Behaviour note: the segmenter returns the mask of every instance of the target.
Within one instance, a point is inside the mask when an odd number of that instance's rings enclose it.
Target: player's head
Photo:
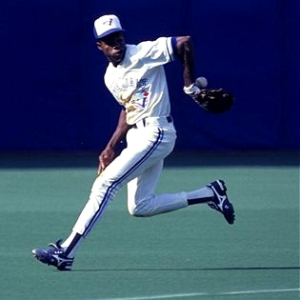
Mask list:
[[[121,25],[120,21],[117,16],[113,15],[104,15],[97,19],[94,23],[94,34],[96,39],[96,43],[99,50],[103,51],[104,54],[108,59],[111,62],[116,66],[123,60],[125,54],[126,48],[125,40],[123,34],[123,29]]]

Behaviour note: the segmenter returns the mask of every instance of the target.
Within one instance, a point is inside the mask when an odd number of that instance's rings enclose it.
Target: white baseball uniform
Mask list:
[[[163,65],[174,60],[173,44],[176,38],[166,38],[162,37],[154,41],[143,42],[137,45],[127,45],[124,60],[116,67],[109,63],[105,76],[105,83],[117,101],[125,107],[127,123],[134,126],[127,132],[127,147],[110,164],[95,181],[88,201],[72,231],[86,236],[99,219],[105,210],[109,201],[113,199],[117,192],[126,184],[128,189],[128,209],[131,215],[146,217],[182,208],[188,206],[186,192],[156,195],[155,191],[163,165],[163,159],[173,151],[176,138],[176,133],[173,122],[170,116],[170,102],[166,78]]]
[[[163,165],[164,158],[170,154],[174,147],[176,138],[176,132],[170,113],[170,102],[166,78],[163,66],[175,59],[174,52],[177,39],[161,37],[155,41],[143,42],[137,45],[126,45],[126,51],[123,60],[115,67],[112,63],[108,65],[105,76],[105,84],[115,98],[126,109],[126,122],[132,126],[127,133],[127,147],[112,161],[95,181],[87,203],[74,226],[70,235],[61,245],[59,240],[50,250],[34,249],[33,254],[42,262],[55,266],[61,270],[70,269],[72,264],[76,249],[101,217],[109,203],[123,186],[127,184],[128,192],[128,210],[133,216],[147,217],[201,203],[211,203],[213,208],[223,213],[227,221],[232,224],[234,219],[233,208],[226,197],[226,190],[223,183],[217,181],[206,187],[193,191],[156,195],[155,191]],[[99,17],[95,28],[96,38],[105,37],[106,34],[123,30],[117,17],[113,15]],[[214,202],[213,184],[215,189],[219,188],[222,198],[222,203]],[[226,200],[227,212],[223,212],[219,206]]]

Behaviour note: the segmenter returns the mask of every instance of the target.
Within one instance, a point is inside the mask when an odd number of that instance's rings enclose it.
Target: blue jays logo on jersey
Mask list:
[[[137,91],[133,96],[131,100],[132,100],[132,103],[140,106],[144,108],[146,105],[149,94],[149,87],[147,87],[147,80],[146,78],[142,78],[137,84]]]
[[[119,96],[120,102],[127,108],[131,107],[130,108],[130,110],[142,109],[143,108],[147,105],[149,97],[149,87],[147,84],[148,79],[147,78],[143,78],[139,80],[138,80],[134,78],[125,78],[122,83],[121,86],[116,86],[114,90]]]

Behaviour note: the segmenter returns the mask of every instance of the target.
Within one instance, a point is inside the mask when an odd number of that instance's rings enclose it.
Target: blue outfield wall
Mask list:
[[[137,1],[83,1],[3,0],[0,4],[1,67],[0,72],[1,96],[0,125],[1,131],[0,150],[93,150],[102,148],[113,131],[118,118],[120,107],[104,87],[103,76],[107,62],[95,46],[92,30],[94,19],[103,14],[112,13],[118,14],[126,31],[125,36],[128,43],[137,43],[144,40],[151,40],[161,36],[192,35],[195,48],[197,74],[208,78],[211,87],[224,86],[236,95],[235,107],[224,115],[212,115],[200,109],[182,91],[182,69],[179,61],[166,65],[172,105],[172,112],[178,132],[177,149],[300,149],[299,118],[299,19],[300,1],[294,0],[209,0],[179,0],[171,2],[167,0]]]

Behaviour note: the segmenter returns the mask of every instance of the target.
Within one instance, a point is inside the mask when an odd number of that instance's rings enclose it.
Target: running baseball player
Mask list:
[[[94,32],[98,49],[103,52],[109,62],[104,78],[107,88],[122,107],[117,126],[111,138],[99,157],[99,174],[94,183],[87,203],[74,226],[72,232],[64,241],[60,240],[51,244],[45,249],[36,249],[32,250],[35,257],[43,263],[54,266],[59,270],[71,270],[76,251],[83,241],[101,218],[109,203],[123,186],[127,184],[128,196],[128,210],[131,215],[138,217],[148,217],[181,209],[194,204],[206,204],[221,213],[229,224],[233,224],[235,219],[233,206],[227,197],[225,183],[221,180],[217,180],[205,186],[193,191],[163,194],[154,194],[163,166],[163,161],[173,150],[176,138],[176,132],[170,112],[170,103],[164,65],[178,59],[183,65],[184,92],[193,97],[197,96],[201,90],[201,86],[195,84],[193,50],[192,42],[190,36],[170,37],[161,37],[154,41],[148,41],[135,45],[126,44],[123,33],[123,29],[117,16],[113,15],[103,15],[94,22]],[[115,147],[126,137],[127,147],[115,158]]]

